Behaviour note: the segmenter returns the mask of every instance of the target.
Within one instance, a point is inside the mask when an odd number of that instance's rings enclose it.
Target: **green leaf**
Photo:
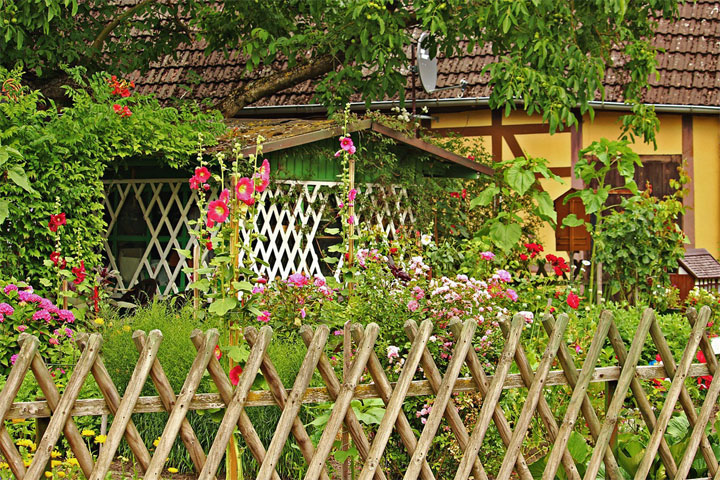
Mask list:
[[[568,449],[575,462],[579,464],[583,464],[592,451],[592,448],[587,443],[582,435],[574,431],[573,431],[570,436],[568,443]]]
[[[336,450],[333,454],[335,459],[338,463],[342,463],[349,458],[357,458],[359,455],[358,451],[355,447],[351,447],[346,451],[340,450]]]
[[[2,225],[6,219],[9,213],[9,202],[6,200],[0,200],[0,225]]]
[[[191,283],[188,287],[190,289],[197,289],[201,291],[206,292],[209,290],[210,286],[210,282],[208,279],[204,278],[202,279],[201,279],[196,282]]]
[[[585,222],[581,219],[576,216],[576,214],[569,214],[563,219],[562,224],[563,227],[575,227],[583,225]]]
[[[236,307],[237,303],[237,299],[233,297],[225,297],[227,298],[215,299],[209,307],[209,312],[215,314],[219,316],[224,316],[227,312]]]
[[[340,231],[339,228],[326,228],[325,231],[328,235],[335,235],[339,234]]]
[[[535,176],[532,171],[519,165],[515,165],[506,170],[504,174],[505,180],[508,184],[514,190],[520,195],[524,195],[535,182]]]
[[[522,233],[521,226],[517,223],[513,223],[506,225],[501,222],[495,222],[490,229],[490,235],[492,242],[506,252],[513,248],[513,246],[517,244],[521,237]]]
[[[233,283],[232,281],[232,286],[238,291],[252,291],[253,287],[253,286],[250,282],[244,281],[234,281]]]
[[[176,248],[175,251],[181,256],[185,258],[189,258],[192,257],[190,250],[186,249],[182,249]]]
[[[15,165],[8,170],[8,177],[12,180],[19,186],[29,193],[36,193],[34,189],[30,185],[26,174],[23,168],[17,165]]]
[[[544,191],[537,191],[533,195],[538,205],[538,212],[543,219],[548,220],[552,220],[555,224],[557,221],[557,214],[554,208],[554,204],[548,192]]]
[[[246,343],[241,345],[236,345],[228,347],[222,349],[235,363],[242,364],[248,359],[250,352]]]
[[[499,192],[499,188],[497,186],[493,185],[480,192],[482,193],[470,201],[470,208],[472,209],[478,206],[488,206],[492,202],[494,198]]]

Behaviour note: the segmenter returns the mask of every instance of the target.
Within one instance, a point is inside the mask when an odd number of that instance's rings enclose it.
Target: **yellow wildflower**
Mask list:
[[[54,458],[59,458],[61,455],[60,451],[54,450],[51,452],[51,458],[56,459]]]
[[[156,438],[153,442],[153,446],[156,447],[157,447],[160,441],[160,437]]]
[[[106,435],[99,435],[95,437],[95,443],[102,444],[104,444],[107,438]]]
[[[59,471],[58,473],[57,471],[57,476],[60,478],[65,478],[66,474],[64,471]]]
[[[173,467],[170,467],[167,469],[169,473],[178,473],[179,470],[178,469]]]
[[[36,447],[35,443],[28,439],[21,439],[17,441],[16,440],[16,445],[19,446],[25,447],[31,450],[31,451],[35,451]]]
[[[96,318],[94,321],[94,323],[101,326],[102,324],[103,326],[105,322],[104,319],[100,318]]]
[[[25,459],[24,461],[23,459],[23,463],[25,467],[29,467],[31,463],[31,460],[27,459]]]
[[[52,478],[53,476],[54,475],[50,472],[46,471],[45,473],[44,471],[44,476],[47,478]]]
[[[131,327],[128,325],[124,325],[123,327],[123,331],[128,332],[132,331],[131,330]]]
[[[0,462],[0,470],[4,469],[8,469],[9,467],[9,465],[5,462]]]
[[[86,437],[95,436],[95,434],[94,430],[84,429],[81,433],[82,436],[88,436]]]
[[[56,468],[62,465],[62,462],[57,460],[52,460],[51,462],[51,466],[52,468]]]
[[[71,466],[79,466],[79,464],[78,460],[74,457],[71,457],[66,460],[66,463]]]

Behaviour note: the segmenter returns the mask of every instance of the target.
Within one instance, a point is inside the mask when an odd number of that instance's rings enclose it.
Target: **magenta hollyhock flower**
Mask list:
[[[518,300],[518,294],[512,289],[507,289],[506,292],[507,297],[511,299],[514,302]]]
[[[3,290],[6,295],[8,295],[13,291],[18,291],[18,287],[14,284],[9,284],[5,286]]]
[[[220,194],[218,199],[224,203],[228,203],[230,199],[230,193],[229,189],[223,189],[221,193]]]
[[[43,320],[47,322],[50,322],[51,318],[51,316],[50,312],[44,309],[40,310],[39,310],[33,314],[32,319],[36,321],[41,320]]]
[[[268,160],[264,159],[258,172],[253,175],[253,179],[256,180],[255,185],[255,189],[258,193],[262,193],[266,189],[269,184],[270,176],[270,165]]]
[[[236,365],[229,373],[230,380],[232,384],[232,385],[236,386],[239,382],[240,377],[243,371],[242,367],[240,365]]]
[[[190,190],[198,190],[200,186],[200,182],[197,178],[197,177],[194,176],[189,179]]]
[[[348,194],[348,201],[351,205],[353,203],[355,199],[358,192],[356,192],[358,191],[354,188],[350,190]]]
[[[0,314],[5,315],[12,315],[14,312],[14,308],[10,305],[6,303],[0,303]]]
[[[268,323],[270,320],[271,315],[269,311],[266,310],[261,312],[261,314],[257,316],[257,320],[264,323]]]
[[[349,137],[343,137],[340,139],[340,143],[341,149],[347,152],[350,152],[352,146],[353,147],[354,145],[352,139]]]
[[[408,301],[407,307],[411,312],[415,312],[419,307],[419,304],[417,300],[416,299],[412,299],[409,303]]]
[[[199,183],[206,183],[211,177],[210,170],[209,172],[208,168],[203,166],[204,167],[198,167],[195,169],[195,173],[194,177],[196,178]]]
[[[74,314],[69,310],[64,309],[60,309],[58,313],[59,318],[65,322],[69,323],[73,323],[75,320]]]
[[[354,215],[352,215],[348,217],[347,223],[350,225],[354,225],[356,221]]]
[[[301,287],[309,284],[309,280],[302,272],[298,272],[293,274],[288,277],[287,282],[292,284],[297,287]]]
[[[215,223],[222,223],[226,221],[228,217],[229,213],[229,209],[226,203],[220,200],[211,201],[208,208],[208,223],[209,227],[212,220],[214,226]]]
[[[254,201],[253,195],[254,191],[254,182],[250,178],[244,177],[239,179],[236,185],[236,193],[237,199],[243,202],[248,206],[253,205]]]
[[[13,354],[10,359],[11,365],[14,365],[16,363],[18,356],[18,354]]]

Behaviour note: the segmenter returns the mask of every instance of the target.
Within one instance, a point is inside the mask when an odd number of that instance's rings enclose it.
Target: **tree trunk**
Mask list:
[[[337,56],[325,55],[302,65],[298,65],[287,70],[277,72],[269,76],[252,81],[246,85],[233,91],[216,105],[226,119],[234,116],[247,105],[304,81],[323,75],[333,70],[342,62]]]

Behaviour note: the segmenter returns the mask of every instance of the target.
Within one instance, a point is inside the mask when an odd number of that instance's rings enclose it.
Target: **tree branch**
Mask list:
[[[93,53],[90,55],[93,55],[101,49],[104,42],[111,33],[118,25],[134,15],[139,10],[143,8],[150,3],[151,3],[157,0],[144,0],[130,8],[106,25],[104,29],[100,33],[93,42],[91,46]]]
[[[226,98],[219,102],[216,106],[223,114],[224,118],[231,118],[246,106],[262,98],[273,94],[302,82],[325,74],[336,68],[342,60],[336,56],[324,55],[305,64],[296,66],[289,69],[274,73],[266,77],[252,81],[246,85],[231,92]]]

